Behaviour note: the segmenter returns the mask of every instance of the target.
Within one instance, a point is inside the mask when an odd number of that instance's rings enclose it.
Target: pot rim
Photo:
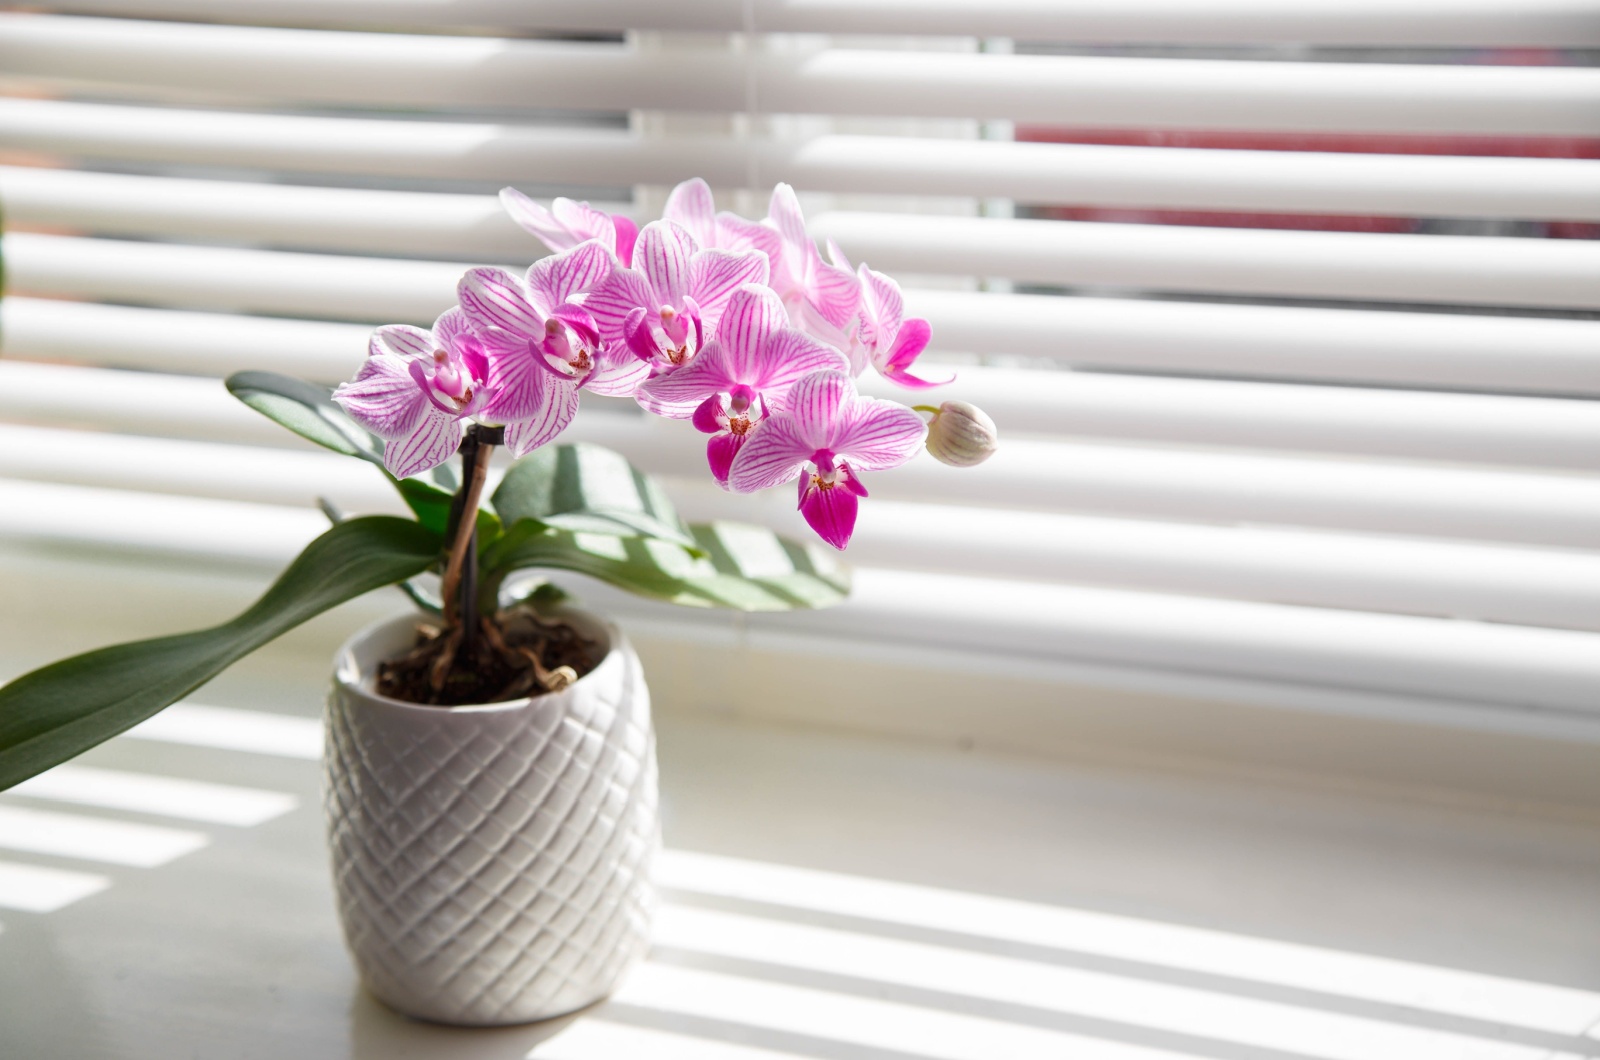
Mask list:
[[[382,695],[375,690],[375,674],[363,669],[356,658],[355,647],[404,621],[414,627],[429,617],[418,611],[409,611],[373,621],[353,633],[340,647],[334,655],[333,682],[346,694],[388,709],[422,712],[435,717],[441,714],[477,714],[511,712],[554,701],[559,697],[569,696],[619,657],[628,642],[615,624],[581,608],[564,605],[553,609],[553,617],[578,616],[603,632],[607,641],[605,654],[593,668],[572,684],[558,691],[494,702],[453,705],[419,704]]]

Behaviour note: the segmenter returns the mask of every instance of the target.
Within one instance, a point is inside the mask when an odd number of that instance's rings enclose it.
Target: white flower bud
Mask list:
[[[946,401],[935,411],[929,424],[926,448],[939,462],[958,467],[975,466],[985,461],[995,452],[998,442],[997,429],[993,420],[978,407],[964,401]]]

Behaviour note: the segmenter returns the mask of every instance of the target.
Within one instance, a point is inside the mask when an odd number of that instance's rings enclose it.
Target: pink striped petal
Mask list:
[[[694,255],[692,280],[688,292],[689,297],[698,305],[700,317],[708,332],[715,333],[724,312],[735,291],[745,284],[764,285],[769,280],[769,264],[765,255],[757,251],[738,252],[711,250]]]
[[[610,216],[615,230],[614,245],[615,254],[623,267],[631,267],[639,230],[634,221],[625,215],[615,214]]]
[[[772,336],[788,325],[787,314],[780,299],[769,287],[746,283],[732,293],[716,332],[716,341],[725,349],[729,373],[734,381],[755,385],[766,365],[765,347]]]
[[[529,418],[506,425],[505,443],[514,456],[521,457],[555,439],[571,422],[577,413],[579,405],[578,387],[547,377],[546,400]]]
[[[712,341],[685,366],[670,373],[651,378],[640,386],[636,399],[643,408],[655,414],[677,419],[691,419],[697,406],[711,396],[727,390],[740,381],[728,371],[728,350],[717,341]]]
[[[850,540],[857,520],[859,501],[856,493],[842,484],[827,487],[817,486],[807,489],[808,483],[802,480],[799,509],[807,522],[826,543],[843,552]]]
[[[385,445],[384,466],[397,478],[407,478],[432,469],[448,461],[459,448],[464,422],[429,405],[411,431],[404,436],[390,440]]]
[[[613,247],[615,240],[615,227],[611,216],[593,207],[586,201],[575,201],[561,196],[552,200],[551,211],[556,222],[564,229],[571,241],[564,247],[551,249],[566,249],[591,239],[600,241],[606,248]]]
[[[816,447],[801,435],[793,419],[786,416],[774,416],[763,419],[751,433],[733,460],[729,475],[729,485],[734,492],[747,493],[792,481],[806,466]]]
[[[715,434],[727,429],[726,410],[719,394],[707,398],[695,409],[691,419],[693,426],[702,433]]]
[[[859,269],[859,281],[863,296],[862,303],[865,318],[875,325],[880,336],[892,336],[900,330],[904,313],[903,297],[898,283],[891,278],[862,265]]]
[[[808,238],[803,213],[793,188],[788,183],[779,183],[774,188],[769,204],[768,215],[785,241],[796,245],[808,243]]]
[[[459,353],[477,346],[476,332],[469,318],[459,306],[455,306],[440,315],[433,326],[432,335],[437,347]]]
[[[631,351],[611,346],[595,354],[596,368],[582,387],[598,395],[624,397],[633,396],[641,384],[649,377],[650,365],[632,355]]]
[[[849,372],[849,364],[844,355],[797,330],[785,329],[769,337],[761,356],[762,370],[754,381],[747,378],[743,380],[762,393],[763,400],[776,410],[785,410],[789,391],[797,381],[806,376],[821,371]]]
[[[725,490],[730,490],[729,479],[730,470],[737,455],[750,436],[724,431],[714,435],[707,441],[707,456],[710,469],[719,486]]]
[[[584,305],[596,322],[602,337],[609,342],[622,341],[625,337],[625,326],[629,313],[637,308],[642,308],[651,316],[661,307],[647,279],[639,271],[631,269],[616,269],[611,276],[590,294]]]
[[[860,284],[856,276],[847,269],[821,263],[819,255],[813,271],[811,286],[807,292],[808,299],[823,319],[836,326],[842,327],[856,315],[861,299]]]
[[[369,340],[368,357],[377,356],[385,353],[407,359],[430,358],[436,346],[433,333],[410,325],[386,325],[376,329]]]
[[[830,237],[826,242],[828,253],[828,260],[835,266],[847,271],[853,271],[853,267],[841,247]]]
[[[609,248],[596,241],[589,241],[564,252],[537,261],[529,269],[527,275],[528,288],[542,296],[545,306],[556,306],[588,292],[606,279],[617,263]]]
[[[710,186],[702,179],[697,177],[678,184],[669,195],[663,211],[663,219],[681,225],[696,241],[700,250],[716,247],[715,208]]]
[[[926,425],[920,415],[910,408],[895,402],[862,397],[849,406],[829,447],[858,470],[887,470],[904,464],[922,448],[926,435]]]
[[[564,250],[578,242],[556,219],[549,209],[536,202],[515,188],[507,187],[500,191],[499,196],[503,207],[518,225],[537,237],[554,251]]]
[[[529,346],[528,342],[499,332],[519,344],[516,348],[496,349],[497,343],[491,343],[489,388],[493,394],[483,410],[483,417],[490,422],[507,424],[531,417],[549,400],[546,392],[552,384],[547,382],[549,373],[541,368],[541,359]]]
[[[786,413],[794,420],[796,436],[804,441],[807,456],[819,449],[839,449],[836,440],[850,420],[849,410],[857,399],[854,383],[848,375],[838,371],[819,371],[801,378],[789,391],[786,401]]]
[[[646,225],[640,234],[635,250],[635,264],[649,282],[657,299],[663,303],[679,306],[683,296],[688,293],[691,276],[691,261],[696,249],[693,238],[681,227],[666,221],[656,221]],[[652,310],[659,309],[660,305],[646,305]]]
[[[736,251],[757,250],[766,255],[769,260],[771,270],[775,271],[780,263],[783,250],[783,239],[774,225],[750,220],[728,212],[721,212],[716,217],[716,246],[721,249]]]
[[[423,414],[430,406],[427,398],[410,375],[409,365],[417,362],[386,352],[380,352],[365,361],[354,380],[342,384],[334,391],[333,399],[360,425],[386,439],[400,437],[412,431]]]
[[[458,295],[462,309],[477,328],[496,327],[524,335],[542,337],[550,305],[536,305],[533,295],[521,279],[500,268],[473,268],[464,275],[458,285]]]

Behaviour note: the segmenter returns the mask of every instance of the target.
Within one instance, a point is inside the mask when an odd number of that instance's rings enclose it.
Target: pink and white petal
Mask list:
[[[850,366],[846,356],[798,330],[784,328],[769,337],[760,355],[760,371],[754,381],[747,377],[743,380],[761,392],[768,404],[783,411],[790,388],[803,377],[821,371],[849,372]]]
[[[565,250],[581,241],[566,229],[548,209],[514,188],[508,187],[502,189],[499,194],[501,203],[514,222],[540,239],[553,251]]]
[[[713,435],[707,442],[707,456],[710,469],[719,486],[725,490],[730,490],[729,475],[732,464],[738,453],[750,436],[737,434],[730,431],[724,431]]]
[[[829,238],[825,241],[828,252],[828,260],[834,266],[850,272],[854,269],[845,253],[835,240]]]
[[[462,420],[447,414],[429,405],[425,414],[405,436],[389,440],[385,445],[384,466],[397,478],[411,477],[443,464],[455,454],[460,445],[464,424]]]
[[[859,268],[859,278],[864,297],[862,306],[871,308],[870,320],[877,325],[880,334],[892,335],[900,330],[904,315],[903,297],[898,283],[886,275],[870,269],[863,265]]]
[[[747,493],[792,481],[806,466],[816,448],[803,437],[792,418],[779,415],[764,418],[749,435],[732,462],[729,477],[730,488],[736,492]]]
[[[369,340],[368,357],[374,357],[387,354],[407,359],[431,358],[436,347],[432,332],[410,325],[384,325],[375,330]]]
[[[716,248],[735,251],[758,250],[766,255],[772,268],[777,269],[783,250],[783,238],[773,225],[750,220],[725,211],[716,216]]]
[[[555,219],[572,238],[569,247],[591,239],[597,240],[607,247],[614,245],[615,230],[611,216],[593,207],[586,201],[576,201],[559,196],[553,200],[551,209]]]
[[[535,353],[524,343],[520,351],[490,358],[489,388],[492,394],[482,411],[482,416],[488,421],[507,424],[534,416],[539,408],[549,400],[546,391],[554,384]]]
[[[520,457],[554,440],[571,422],[577,413],[579,405],[578,388],[568,383],[553,380],[546,389],[547,400],[536,410],[533,417],[506,425],[505,442],[515,457]]]
[[[871,471],[886,470],[903,465],[922,448],[926,435],[926,425],[919,414],[907,406],[881,399],[859,399],[849,407],[831,448],[855,469]]]
[[[765,285],[769,278],[769,263],[765,255],[758,251],[738,252],[711,250],[695,254],[691,284],[688,292],[699,308],[701,320],[708,331],[715,332],[734,292],[746,284]]]
[[[887,380],[906,389],[917,390],[929,389],[944,386],[954,382],[956,377],[953,373],[947,378],[939,380],[929,380],[913,375],[909,371],[897,369],[889,369],[879,373]]]
[[[632,219],[622,214],[612,214],[611,219],[615,228],[614,251],[622,267],[631,267],[633,255],[639,232],[638,227]]]
[[[636,399],[643,408],[655,414],[677,419],[690,419],[696,408],[709,397],[728,389],[738,381],[730,377],[727,368],[727,349],[714,340],[697,354],[689,364],[671,373],[651,378],[639,387]]]
[[[663,211],[663,219],[680,225],[694,237],[700,249],[708,249],[716,246],[715,210],[712,192],[709,186],[703,179],[696,177],[678,184],[669,195]]]
[[[822,263],[819,259],[813,272],[811,285],[807,293],[808,300],[822,317],[830,323],[842,327],[856,315],[861,301],[860,283],[855,274],[846,269]]]
[[[843,551],[850,541],[857,519],[859,503],[858,496],[849,489],[837,485],[830,488],[818,487],[802,493],[799,508],[806,521],[821,538],[836,549]]]
[[[610,248],[597,241],[588,241],[566,251],[537,261],[528,269],[527,280],[530,289],[543,297],[546,306],[552,307],[569,301],[576,296],[586,293],[603,282],[618,264]]]
[[[646,225],[640,234],[635,250],[635,265],[649,282],[655,294],[662,302],[675,306],[681,305],[682,297],[688,293],[691,276],[691,262],[696,250],[693,237],[678,225],[665,221],[656,221]],[[660,306],[647,306],[656,310]]]
[[[853,380],[842,372],[829,370],[811,373],[800,379],[790,390],[785,402],[787,415],[795,424],[796,436],[803,441],[808,456],[820,448],[841,451],[837,441],[850,422],[850,411],[857,399]]]
[[[482,267],[467,270],[458,285],[458,295],[462,309],[474,325],[480,328],[495,327],[529,336],[543,336],[544,322],[549,306],[536,306],[533,294],[521,279],[502,269]]]
[[[598,395],[624,397],[633,396],[641,384],[649,377],[650,365],[634,356],[629,350],[622,348],[620,352],[604,351],[596,356],[596,369],[582,387]]]
[[[437,346],[452,352],[458,353],[477,344],[477,330],[465,312],[457,305],[447,310],[437,318],[432,330],[432,336]]]
[[[334,391],[333,399],[360,425],[384,438],[400,437],[411,431],[430,403],[409,372],[411,360],[383,351],[367,359],[353,381],[342,384]]]
[[[751,283],[739,287],[732,294],[717,328],[716,342],[722,347],[732,381],[756,386],[768,367],[765,348],[772,337],[788,324],[787,314],[780,299],[769,287]]]
[[[793,188],[786,183],[778,183],[774,188],[769,204],[768,217],[774,224],[786,243],[797,245],[806,244],[809,238],[807,234],[803,213]]]
[[[630,312],[637,308],[645,308],[647,315],[653,315],[661,307],[648,281],[640,271],[630,269],[618,269],[585,299],[584,306],[595,320],[601,335],[609,342],[622,341],[625,336],[625,323]]]

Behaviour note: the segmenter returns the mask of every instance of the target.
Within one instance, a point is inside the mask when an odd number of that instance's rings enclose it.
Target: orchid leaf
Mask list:
[[[372,590],[393,584],[422,572],[438,557],[441,537],[413,521],[389,516],[368,516],[342,522],[312,541],[256,603],[234,619],[211,629],[107,647],[57,662],[25,675],[0,688],[0,791],[65,761],[145,720],[205,683],[239,659],[314,616]]]
[[[447,518],[450,502],[460,483],[448,463],[422,475],[399,481],[383,467],[384,441],[354,421],[331,397],[332,389],[279,373],[260,371],[242,371],[228,377],[225,384],[231,393],[245,404],[302,437],[335,452],[368,461],[383,470],[421,522],[442,534],[444,528],[436,513],[442,508]]]
[[[507,531],[504,554],[496,557],[503,570],[536,568],[581,573],[633,593],[681,605],[751,611],[780,611],[829,607],[847,597],[850,581],[847,569],[821,547],[786,539],[763,527],[737,523],[720,522],[689,527],[696,551],[660,538],[577,532],[551,528],[542,533],[528,533],[520,522]]]
[[[698,547],[658,481],[633,467],[624,456],[596,445],[580,443],[547,446],[514,463],[492,496],[494,507],[508,526],[525,517],[568,532],[654,537],[693,549]]]

